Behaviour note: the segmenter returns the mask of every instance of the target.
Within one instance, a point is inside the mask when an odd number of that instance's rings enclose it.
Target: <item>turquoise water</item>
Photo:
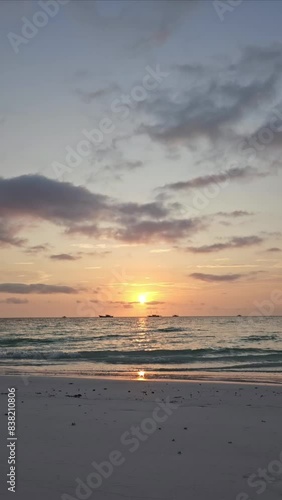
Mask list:
[[[252,374],[256,379],[255,374],[282,374],[282,317],[218,317],[183,317],[164,318],[118,318],[32,319],[0,319],[0,373],[31,372],[61,374],[72,374],[121,376],[136,373],[140,370],[145,370],[148,376],[175,378],[188,378],[196,374],[220,374],[228,378],[232,374]]]

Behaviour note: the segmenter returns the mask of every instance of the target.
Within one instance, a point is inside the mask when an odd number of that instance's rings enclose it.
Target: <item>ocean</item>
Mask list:
[[[139,318],[73,318],[57,319],[53,318],[31,319],[0,319],[0,372],[7,374],[27,374],[76,376],[137,377],[139,371],[145,371],[145,378],[202,379],[275,381],[282,381],[282,317],[168,317],[152,318]]]

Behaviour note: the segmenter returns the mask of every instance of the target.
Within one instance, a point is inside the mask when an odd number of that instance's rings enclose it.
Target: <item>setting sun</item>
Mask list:
[[[140,295],[139,295],[138,299],[140,304],[145,304],[146,302],[146,295],[144,294]]]

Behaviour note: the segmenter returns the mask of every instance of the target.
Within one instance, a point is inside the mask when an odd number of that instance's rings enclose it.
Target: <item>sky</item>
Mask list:
[[[267,0],[178,1],[60,0],[24,1],[2,0],[0,4],[1,68],[0,141],[1,145],[0,200],[0,317],[69,316],[145,316],[150,314],[206,316],[233,315],[282,315],[281,169],[282,125],[282,55],[281,28],[282,2]]]

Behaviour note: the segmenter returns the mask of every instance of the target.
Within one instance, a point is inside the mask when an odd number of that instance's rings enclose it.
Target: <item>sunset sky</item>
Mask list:
[[[213,1],[102,1],[42,2],[0,1],[1,106],[0,111],[1,172],[0,183],[0,316],[95,316],[108,313],[115,316],[172,315],[195,315],[282,314],[282,292],[281,191],[282,107],[282,51],[281,34],[282,2],[257,0],[238,2],[226,9]]]

